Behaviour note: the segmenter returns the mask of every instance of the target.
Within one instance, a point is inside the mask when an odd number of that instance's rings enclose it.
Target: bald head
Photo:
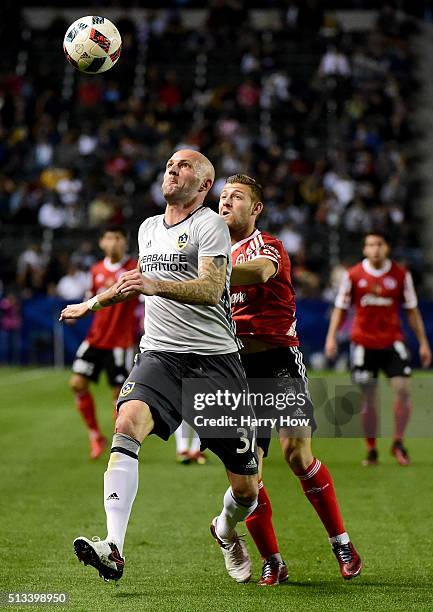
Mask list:
[[[213,166],[209,159],[204,155],[200,152],[195,150],[189,149],[185,149],[176,152],[172,158],[178,155],[182,158],[183,157],[191,159],[200,174],[202,180],[210,179],[213,185],[215,177],[215,171]]]
[[[167,164],[162,187],[163,194],[168,204],[184,204],[194,202],[201,204],[210,190],[213,184],[215,176],[215,171],[213,166],[209,159],[200,152],[190,149],[182,149],[174,153],[168,161]]]
[[[199,157],[198,159],[202,172],[202,176],[203,180],[208,179],[211,181],[211,186],[213,185],[215,178],[215,170],[213,165],[208,158],[201,153],[197,152]]]

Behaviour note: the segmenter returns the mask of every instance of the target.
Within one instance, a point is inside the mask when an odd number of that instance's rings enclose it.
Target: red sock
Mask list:
[[[366,445],[368,450],[372,450],[376,448],[376,438],[367,438],[365,439]]]
[[[363,405],[361,413],[362,420],[364,432],[366,437],[366,444],[368,449],[371,450],[376,447],[377,429],[377,416],[376,407],[365,402]]]
[[[298,475],[305,494],[316,511],[330,537],[334,537],[345,532],[344,526],[336,495],[332,478],[327,468],[318,459],[314,458],[311,464],[304,473]]]
[[[272,506],[266,490],[261,480],[259,486],[258,501],[258,505],[256,509],[251,515],[247,517],[246,522],[247,527],[251,535],[262,558],[265,559],[279,552],[279,549],[272,521]]]
[[[83,391],[75,394],[76,405],[86,425],[89,430],[96,431],[100,433],[99,426],[97,421],[94,401],[92,396],[89,391]]]
[[[408,400],[406,401],[396,400],[394,406],[395,430],[394,440],[401,440],[404,436],[405,431],[411,414],[412,406],[411,402]]]

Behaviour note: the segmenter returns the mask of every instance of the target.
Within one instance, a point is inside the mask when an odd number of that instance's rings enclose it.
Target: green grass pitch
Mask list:
[[[365,451],[361,439],[316,439],[313,452],[327,464],[334,477],[347,528],[365,563],[361,577],[346,583],[340,577],[324,531],[296,481],[282,461],[276,441],[266,462],[264,478],[274,506],[274,520],[282,551],[290,570],[290,583],[276,588],[261,588],[256,585],[261,563],[248,537],[254,565],[253,582],[239,586],[226,575],[222,556],[208,533],[210,519],[219,512],[226,481],[223,467],[214,456],[208,466],[180,466],[174,462],[174,442],[164,443],[152,437],[143,444],[140,456],[140,485],[127,534],[125,575],[118,584],[102,582],[95,570],[79,564],[72,551],[72,541],[77,535],[106,536],[102,496],[102,478],[108,456],[92,463],[88,458],[87,439],[67,387],[68,371],[1,369],[0,375],[1,394],[1,461],[0,465],[1,547],[0,591],[69,592],[69,603],[63,609],[74,611],[228,612],[283,611],[384,611],[433,610],[432,495],[433,458],[431,437],[409,439],[408,443],[414,463],[408,468],[400,468],[389,454],[390,439],[380,440],[381,465],[367,470],[360,465]],[[95,388],[100,418],[107,436],[111,431],[111,404],[109,388],[104,383]],[[416,392],[415,403],[419,411],[433,400],[422,389]],[[58,609],[60,606],[9,606],[9,610]]]

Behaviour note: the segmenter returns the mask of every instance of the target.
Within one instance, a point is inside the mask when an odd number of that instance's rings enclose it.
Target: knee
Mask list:
[[[367,412],[372,412],[376,411],[377,399],[377,395],[376,386],[372,386],[370,387],[366,385],[363,389],[362,394],[362,412],[366,413]]]
[[[309,439],[295,440],[288,440],[283,449],[284,458],[292,470],[296,473],[304,471],[308,468],[312,461],[311,445]]]
[[[411,401],[410,400],[410,395],[409,390],[405,389],[401,389],[397,392],[396,396],[398,401],[404,404],[406,404]]]
[[[69,383],[70,389],[75,393],[80,393],[86,391],[88,387],[88,383],[87,379],[83,376],[75,374],[73,374],[70,378]]]
[[[299,450],[301,449],[295,448],[292,452],[289,458],[288,463],[292,471],[297,474],[306,470],[309,466],[311,464],[312,458],[306,458],[304,454]]]
[[[140,442],[153,430],[154,422],[149,408],[143,402],[130,401],[121,405],[115,424],[115,429],[116,433],[122,433],[134,438]]]
[[[292,456],[294,452],[296,447],[295,440],[289,438],[287,439],[282,439],[281,441],[281,445],[285,461],[290,465],[291,465]]]
[[[122,433],[130,436],[136,438],[137,420],[134,415],[130,411],[120,410],[117,415],[115,425],[115,429],[116,433]]]
[[[233,495],[237,501],[241,504],[246,506],[250,505],[257,499],[258,495],[258,481],[249,481],[242,483],[237,483],[234,485],[232,485],[232,491]]]

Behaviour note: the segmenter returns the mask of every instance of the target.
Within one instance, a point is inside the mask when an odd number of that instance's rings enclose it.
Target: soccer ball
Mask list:
[[[63,48],[67,59],[75,68],[83,72],[91,74],[95,74],[104,72],[108,70],[118,61],[121,51],[121,37],[119,32],[112,22],[103,17],[97,16],[86,16],[74,21],[68,29],[64,38]]]

